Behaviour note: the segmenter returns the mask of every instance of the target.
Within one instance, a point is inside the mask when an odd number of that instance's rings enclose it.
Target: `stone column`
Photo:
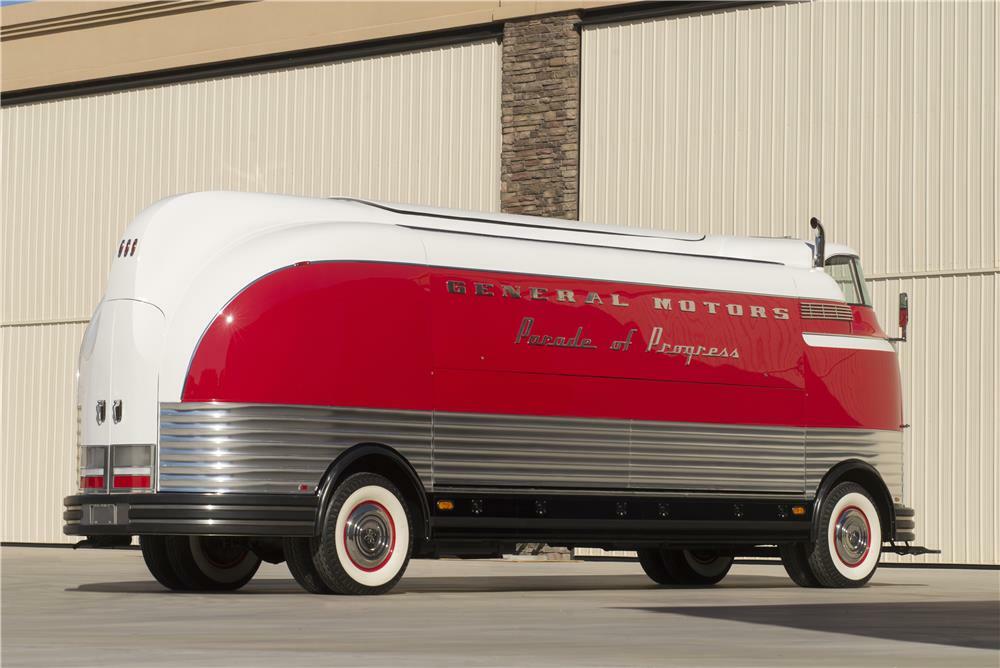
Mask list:
[[[578,218],[579,120],[580,96],[580,33],[573,24],[580,19],[576,12],[505,22],[502,47],[502,91],[501,207],[504,212],[574,219]]]

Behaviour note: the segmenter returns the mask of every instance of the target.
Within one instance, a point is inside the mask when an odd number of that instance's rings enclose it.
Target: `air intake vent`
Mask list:
[[[853,314],[850,307],[842,304],[820,303],[802,302],[800,305],[802,319],[832,320],[853,321]]]

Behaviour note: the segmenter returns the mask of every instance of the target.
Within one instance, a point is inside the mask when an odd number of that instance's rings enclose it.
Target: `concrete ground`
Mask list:
[[[369,599],[307,595],[293,582],[284,566],[264,565],[254,580],[240,592],[220,594],[168,594],[147,573],[138,551],[104,551],[45,548],[2,548],[2,666],[153,666],[472,665],[927,666],[1000,666],[1000,571],[881,568],[869,587],[859,590],[814,590],[795,588],[778,565],[737,565],[722,584],[708,589],[655,587],[634,562],[414,561],[399,586],[389,595]]]

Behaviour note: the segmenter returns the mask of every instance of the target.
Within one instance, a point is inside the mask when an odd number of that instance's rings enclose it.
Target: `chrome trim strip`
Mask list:
[[[473,495],[477,494],[524,495],[535,494],[548,497],[569,496],[605,496],[612,495],[626,497],[651,497],[667,499],[684,499],[695,498],[740,499],[751,495],[745,492],[734,492],[714,491],[710,493],[679,490],[631,489],[626,490],[593,488],[589,489],[531,487],[493,487],[481,486],[471,487],[455,486],[443,487],[439,486],[435,491],[440,494],[462,494]],[[756,500],[782,500],[803,498],[803,494],[783,493],[763,493],[753,492],[752,497]]]
[[[863,350],[894,353],[896,349],[885,339],[866,336],[829,334],[805,332],[802,336],[805,343],[811,347]]]
[[[209,512],[217,510],[226,511],[254,511],[258,510],[272,512],[302,512],[304,508],[308,510],[308,506],[284,506],[242,505],[236,504],[232,505],[212,504],[173,504],[151,503],[131,502],[129,508],[144,510],[176,510]]]
[[[196,525],[233,525],[256,526],[271,526],[313,528],[315,524],[314,521],[288,520],[235,519],[209,519],[155,518],[151,519],[143,518],[130,518],[128,523],[133,525],[140,524],[168,524],[173,525],[177,524]]]
[[[412,464],[428,492],[437,489],[530,489],[635,492],[681,495],[814,495],[823,473],[844,459],[861,459],[879,468],[894,496],[901,496],[902,476],[901,432],[852,429],[819,429],[463,413],[229,403],[162,403],[161,412],[159,490],[177,492],[300,493],[299,485],[306,484],[312,492],[331,463],[347,448],[363,443],[378,443],[394,448]]]

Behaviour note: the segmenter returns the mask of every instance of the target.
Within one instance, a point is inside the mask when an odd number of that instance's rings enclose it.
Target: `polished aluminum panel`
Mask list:
[[[440,486],[467,485],[603,488],[626,488],[628,478],[628,421],[482,414],[436,413],[434,423],[434,457],[435,483]]]
[[[346,449],[359,443],[377,443],[392,447],[408,460],[427,487],[431,486],[431,416],[428,412],[229,403],[162,403],[160,414],[160,463],[159,490],[165,491],[271,493],[295,493],[305,483],[312,492],[331,463]]]
[[[901,500],[903,493],[903,433],[899,431],[865,430],[860,429],[808,429],[806,436],[806,484],[808,490],[815,490],[828,470],[841,461],[855,459],[869,463],[878,470],[895,500]]]
[[[731,493],[813,495],[824,474],[841,460],[862,459],[880,470],[895,497],[902,494],[902,450],[900,433],[849,429],[806,430],[802,428],[459,413],[225,403],[163,403],[160,418],[160,491],[294,493],[305,483],[311,492],[331,463],[350,446],[374,442],[394,448],[411,463],[427,489],[520,487],[581,490],[602,489],[691,492],[700,494]]]
[[[800,428],[765,427],[633,421],[631,427],[631,465],[630,488],[679,489],[698,491],[743,491],[793,493],[804,493],[804,454],[805,430]]]

